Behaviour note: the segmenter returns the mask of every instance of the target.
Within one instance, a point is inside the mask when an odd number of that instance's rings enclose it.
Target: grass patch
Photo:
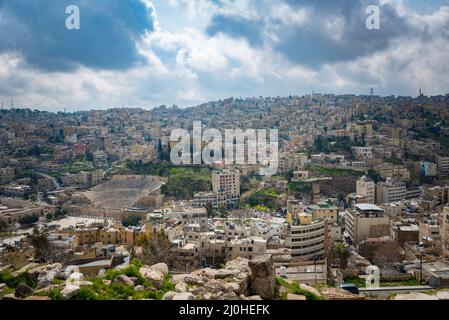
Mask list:
[[[307,300],[321,300],[322,298],[318,296],[313,293],[308,291],[301,288],[299,283],[296,282],[290,283],[279,277],[276,280],[277,285],[280,286],[284,287],[288,289],[288,292],[285,292],[281,297],[281,299],[285,300],[287,298],[287,294],[290,293],[301,295],[305,296]]]
[[[310,166],[309,170],[334,177],[354,176],[359,177],[357,176],[361,176],[364,174],[363,172],[350,169],[333,168],[329,168],[318,166]]]
[[[311,184],[300,181],[296,182],[292,182],[288,184],[288,192],[289,194],[300,193],[306,193],[311,192]]]
[[[279,196],[278,192],[273,188],[268,188],[259,191],[253,194],[246,199],[245,198],[244,204],[251,208],[253,208],[262,212],[268,212],[271,210],[276,210],[278,207],[277,203],[276,203]]]

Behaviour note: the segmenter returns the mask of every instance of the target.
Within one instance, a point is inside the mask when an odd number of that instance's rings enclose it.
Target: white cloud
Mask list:
[[[152,107],[162,104],[187,106],[230,96],[246,96],[300,94],[312,91],[343,93],[368,93],[371,86],[379,94],[414,94],[421,86],[427,94],[445,93],[449,86],[448,67],[449,55],[448,27],[449,23],[449,7],[442,7],[431,14],[421,16],[416,13],[407,13],[407,20],[423,32],[412,35],[408,34],[398,38],[386,49],[348,62],[328,63],[315,70],[289,61],[272,47],[285,30],[292,26],[306,26],[310,17],[305,9],[290,10],[290,6],[282,5],[266,11],[267,16],[261,17],[252,11],[255,1],[235,1],[235,5],[230,1],[224,1],[221,7],[204,0],[170,0],[169,5],[178,15],[186,11],[190,22],[183,21],[176,30],[165,30],[163,17],[167,17],[167,12],[151,10],[156,28],[155,32],[145,34],[136,45],[140,54],[146,59],[146,64],[133,67],[128,70],[100,71],[82,67],[73,72],[48,72],[31,69],[20,56],[10,53],[0,55],[0,101],[7,102],[13,96],[16,105],[61,110],[65,107],[80,109],[132,106]],[[242,39],[232,38],[221,33],[210,38],[205,31],[204,24],[213,14],[218,12],[265,20],[264,35],[269,39],[263,46],[253,47]],[[331,24],[321,26],[331,31],[335,41],[342,37],[341,29],[345,22],[336,18]],[[390,0],[400,10],[405,10],[403,2]],[[148,6],[157,5],[155,1],[143,0]],[[274,26],[273,19],[281,19],[283,23]]]

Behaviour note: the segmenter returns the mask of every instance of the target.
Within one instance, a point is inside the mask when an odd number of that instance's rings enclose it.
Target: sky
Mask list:
[[[421,87],[426,95],[449,94],[449,0],[179,0],[0,0],[0,101],[8,108],[12,100],[14,106],[54,111],[68,111],[122,107],[152,108],[164,104],[185,107],[230,97],[246,97],[302,95],[314,92],[341,94],[369,94],[371,87],[378,95],[417,95]],[[366,9],[370,4],[380,7],[380,30],[366,29]],[[80,11],[80,30],[66,29],[68,5],[77,5]]]

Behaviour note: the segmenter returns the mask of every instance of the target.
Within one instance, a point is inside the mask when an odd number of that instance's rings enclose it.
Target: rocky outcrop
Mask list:
[[[76,285],[67,284],[61,292],[61,294],[63,297],[63,298],[67,300],[72,298],[80,292],[80,287]]]
[[[251,293],[254,295],[258,295],[264,299],[273,299],[277,293],[276,282],[276,273],[275,269],[271,255],[259,255],[248,263],[251,270],[250,283]]]
[[[19,284],[16,288],[15,293],[15,297],[20,298],[25,298],[32,295],[34,291],[32,288],[25,284]]]
[[[182,293],[177,293],[177,294],[173,296],[171,300],[195,300],[195,296],[191,293],[186,292]]]
[[[303,295],[299,295],[291,293],[288,293],[287,296],[287,300],[307,300],[305,296]]]
[[[166,263],[158,263],[156,264],[151,266],[150,268],[163,274],[164,275],[168,274],[169,273],[169,269]]]
[[[322,295],[325,299],[330,300],[365,300],[364,296],[353,294],[345,290],[337,288],[326,288],[322,290]]]
[[[227,262],[224,270],[220,270],[216,277],[220,278],[227,273],[229,275],[225,279],[232,281],[237,284],[239,288],[236,293],[238,295],[243,295],[247,296],[251,294],[249,283],[250,279],[251,271],[250,267],[248,265],[249,260],[241,257],[239,257],[231,261]]]
[[[125,275],[119,275],[114,279],[113,283],[114,283],[122,284],[130,286],[134,286],[134,283],[132,279]]]
[[[31,263],[26,265],[20,269],[12,273],[12,276],[16,277],[22,274],[27,272],[32,269],[38,267],[42,267],[44,266],[39,266],[39,264],[35,263]]]
[[[158,289],[161,288],[164,277],[163,273],[160,272],[151,268],[152,267],[143,266],[145,267],[141,267],[139,271],[142,276],[142,277],[156,288]]]
[[[175,287],[175,291],[179,293],[184,292],[188,291],[187,290],[187,284],[185,282],[179,281],[181,282],[176,283]]]

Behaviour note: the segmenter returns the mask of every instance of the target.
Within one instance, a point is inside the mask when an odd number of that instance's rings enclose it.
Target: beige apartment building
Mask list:
[[[85,229],[77,229],[74,234],[77,236],[78,244],[80,246],[91,244],[99,243],[108,244],[121,244],[125,245],[132,246],[136,244],[142,231],[137,229],[119,228],[109,228],[105,229],[95,228],[87,228]]]
[[[325,220],[325,219],[332,222],[339,222],[339,208],[326,202],[319,202],[318,204],[314,205],[309,205],[307,208],[307,212],[311,214],[312,216],[312,220]]]
[[[438,174],[441,175],[445,175],[449,174],[449,157],[439,157],[441,156],[437,157],[437,162]]]
[[[293,259],[308,260],[319,259],[325,256],[327,250],[328,236],[328,224],[327,220],[313,221],[311,214],[301,213],[297,220],[289,224],[287,234],[285,241],[285,246],[291,250],[291,255]]]
[[[366,177],[367,176],[362,176],[361,178],[356,181],[356,194],[364,197],[366,203],[374,204],[375,202],[375,185],[374,181]]]
[[[377,173],[384,179],[388,178],[403,181],[409,181],[410,179],[410,172],[407,168],[402,165],[396,165],[389,163],[384,163],[384,164],[377,166],[374,168]]]
[[[208,219],[207,212],[205,208],[185,208],[181,214],[182,224],[184,232],[196,230],[194,231],[198,232],[206,232],[209,230],[208,225]]]
[[[443,255],[445,258],[449,258],[449,207],[445,207],[442,215],[441,222],[441,227],[442,225],[441,231],[442,243]]]
[[[353,209],[346,210],[345,215],[345,229],[354,245],[360,244],[360,242],[369,238],[377,238],[385,236],[390,236],[390,218],[385,215],[384,210],[373,204],[356,204]]]
[[[217,170],[212,172],[212,189],[215,194],[223,193],[226,197],[226,201],[229,206],[234,206],[238,204],[240,200],[240,174],[238,170],[223,170],[219,171]]]
[[[387,178],[386,182],[378,183],[376,186],[376,203],[380,205],[382,204],[401,201],[407,199],[407,194],[406,183],[402,181]]]

